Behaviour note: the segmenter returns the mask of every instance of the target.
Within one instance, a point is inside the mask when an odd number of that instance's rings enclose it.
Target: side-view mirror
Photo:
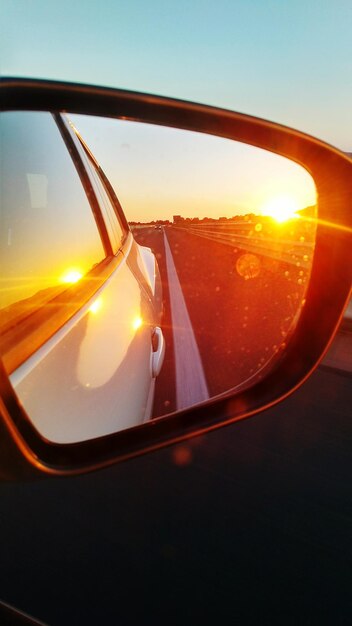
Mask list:
[[[44,475],[69,475],[98,468],[248,417],[288,396],[310,375],[328,348],[350,295],[352,270],[351,233],[352,162],[346,155],[318,140],[288,128],[234,112],[166,98],[92,86],[32,80],[1,79],[0,257],[1,261],[0,320],[0,474],[5,480]]]

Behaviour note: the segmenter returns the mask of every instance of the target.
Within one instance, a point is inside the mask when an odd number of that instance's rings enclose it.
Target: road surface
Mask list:
[[[255,265],[245,264],[248,257],[247,249],[202,237],[197,234],[174,228],[144,228],[133,233],[139,243],[151,247],[157,258],[162,278],[164,299],[164,311],[163,330],[166,342],[166,356],[164,365],[156,385],[154,416],[159,416],[213,397],[245,383],[249,384],[262,374],[265,368],[275,363],[285,346],[295,322],[306,287],[308,276],[308,270],[262,255],[255,255]]]

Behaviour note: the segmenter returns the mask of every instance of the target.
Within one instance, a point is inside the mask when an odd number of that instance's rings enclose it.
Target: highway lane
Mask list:
[[[175,368],[176,406],[177,410],[185,409],[195,404],[205,401],[209,398],[209,394],[202,361],[185,300],[166,233],[164,232],[164,244],[167,274],[167,279],[169,287],[169,303],[171,315],[172,331],[174,346]]]
[[[288,339],[303,297],[308,274],[306,270],[260,255],[255,255],[255,265],[246,263],[248,255],[246,250],[207,239],[186,231],[173,228],[150,229],[135,232],[136,240],[153,248],[158,260],[163,284],[165,316],[163,326],[166,342],[166,361],[156,386],[154,416],[177,409],[177,395],[187,384],[187,376],[176,380],[175,361],[175,344],[182,344],[182,336],[185,332],[184,324],[172,324],[172,310],[179,300],[178,293],[174,294],[174,277],[170,280],[165,251],[164,238],[168,243],[168,255],[177,274],[177,282],[181,285],[182,293],[199,352],[206,383],[211,397],[260,376],[263,368],[277,360]],[[196,358],[192,366],[192,357],[186,352],[184,357],[191,368],[196,369]],[[196,391],[193,402],[200,401]]]

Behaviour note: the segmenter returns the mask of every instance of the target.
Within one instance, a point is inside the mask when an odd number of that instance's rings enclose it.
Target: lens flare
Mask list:
[[[236,265],[236,269],[239,275],[246,280],[252,279],[257,277],[261,270],[261,263],[259,259],[256,255],[249,253],[245,253],[240,256],[237,260]]]

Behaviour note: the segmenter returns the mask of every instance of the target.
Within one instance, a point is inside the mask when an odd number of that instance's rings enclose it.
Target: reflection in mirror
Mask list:
[[[41,113],[1,113],[2,168],[1,173],[1,247],[0,335],[2,359],[13,386],[32,423],[42,436],[54,442],[76,442],[106,435],[191,406],[232,390],[238,391],[254,384],[279,363],[303,308],[314,254],[316,214],[316,193],[313,179],[302,167],[282,157],[254,147],[204,134],[120,120]]]

